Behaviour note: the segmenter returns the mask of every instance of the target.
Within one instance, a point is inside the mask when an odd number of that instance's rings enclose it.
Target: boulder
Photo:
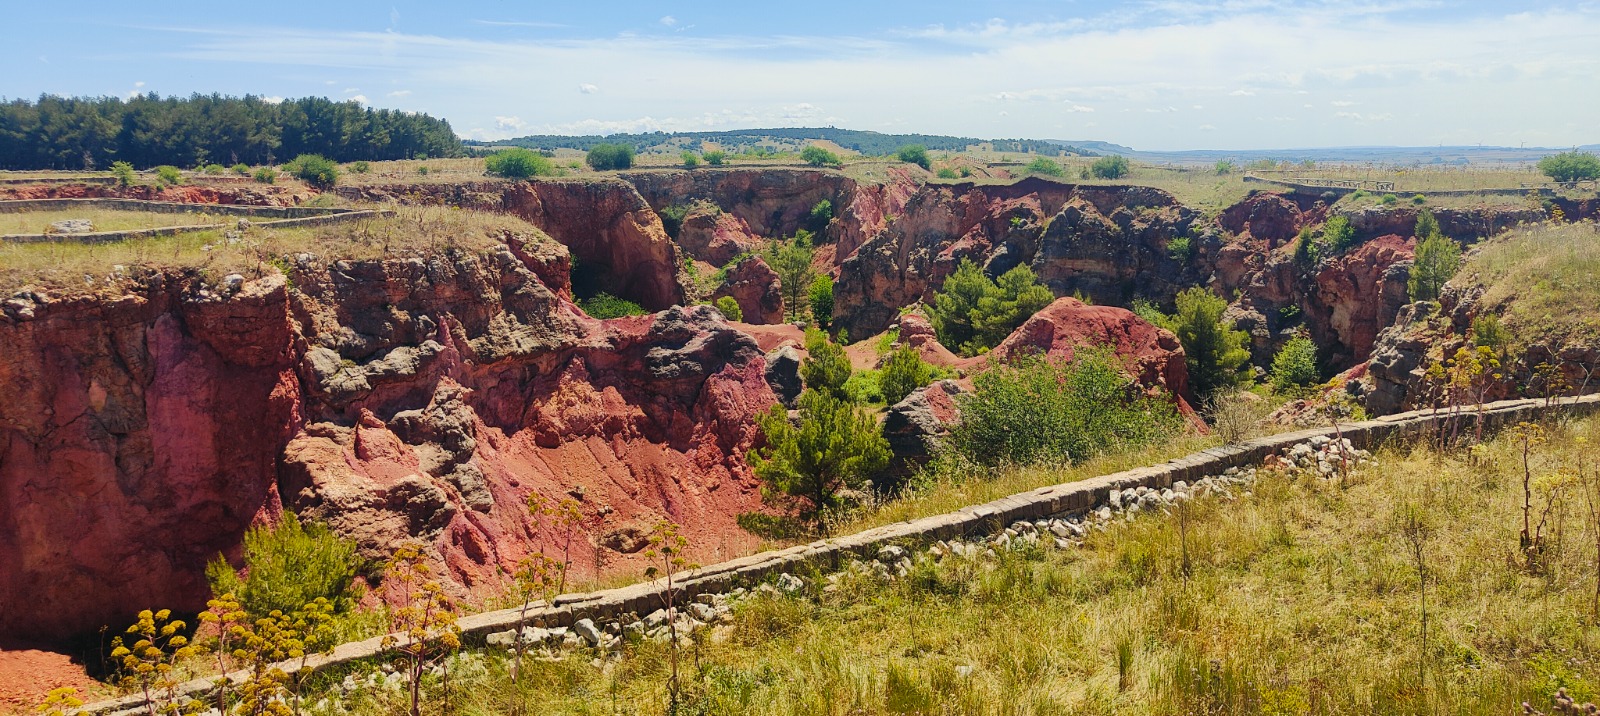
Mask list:
[[[893,458],[889,471],[889,480],[898,483],[908,477],[929,460],[938,441],[948,434],[950,428],[959,418],[959,410],[955,399],[963,390],[954,380],[942,380],[914,391],[903,400],[888,409],[883,426],[883,434],[889,442]]]
[[[695,259],[717,266],[723,266],[739,255],[759,251],[764,245],[763,240],[754,234],[744,220],[735,214],[723,211],[709,204],[695,206],[683,219],[677,238],[678,245]]]
[[[768,385],[782,403],[792,408],[804,387],[799,371],[802,361],[801,353],[796,347],[786,345],[767,354],[765,359],[766,365],[764,376]]]

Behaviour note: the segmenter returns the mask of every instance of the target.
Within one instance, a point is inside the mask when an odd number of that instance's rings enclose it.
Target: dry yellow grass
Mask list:
[[[116,231],[174,226],[184,226],[227,223],[231,217],[201,212],[193,213],[176,213],[114,210],[85,207],[69,209],[32,212],[0,213],[0,234],[44,234],[53,222],[70,219],[87,219],[92,222],[94,231]]]

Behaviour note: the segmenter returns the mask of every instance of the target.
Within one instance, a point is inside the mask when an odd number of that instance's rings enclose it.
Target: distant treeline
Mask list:
[[[918,144],[935,151],[961,151],[975,145],[991,142],[995,151],[1045,154],[1055,156],[1066,153],[1095,156],[1094,152],[1040,140],[1013,139],[991,140],[941,135],[909,134],[885,134],[876,132],[825,127],[821,128],[783,128],[693,132],[655,132],[639,134],[587,135],[583,136],[533,135],[491,143],[537,149],[573,149],[586,151],[601,143],[619,143],[631,145],[639,152],[671,148],[674,142],[690,148],[697,148],[706,143],[714,143],[732,152],[770,142],[799,144],[809,140],[829,141],[862,154],[879,156],[893,154],[902,146]],[[478,146],[486,143],[467,142]]]
[[[151,93],[130,98],[64,98],[45,94],[36,101],[16,100],[0,103],[0,169],[103,169],[116,161],[127,161],[139,169],[163,164],[190,167],[208,163],[257,165],[285,161],[303,153],[320,154],[336,161],[373,160],[460,156],[465,150],[446,120],[394,110],[374,110],[352,101],[339,102],[316,97],[273,102],[257,96],[229,97],[214,94],[164,98]]]

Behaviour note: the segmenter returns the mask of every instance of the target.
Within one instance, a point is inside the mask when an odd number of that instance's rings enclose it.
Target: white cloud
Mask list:
[[[362,94],[357,94],[348,98],[347,101],[357,102],[364,105],[369,104],[368,98]]]
[[[343,90],[343,94],[352,94],[359,93],[361,89],[353,87],[348,87]]]
[[[1211,124],[1204,124],[1197,127],[1198,131],[1216,131],[1216,126]]]
[[[1347,107],[1355,105],[1359,103],[1345,100],[1336,100],[1329,103],[1331,106],[1338,107]]]
[[[515,116],[494,116],[496,130],[521,130],[525,125],[524,121],[519,117]]]
[[[667,27],[673,27],[677,25],[678,21],[675,17],[668,15],[659,19],[660,24]]]
[[[140,88],[145,87],[146,83],[142,81],[137,81],[133,84],[135,88]]]
[[[286,99],[281,96],[267,96],[261,98],[261,102],[272,105],[280,104]]]
[[[1229,96],[1254,96],[1256,93],[1253,91],[1240,88],[1242,89],[1237,89],[1229,93]]]
[[[1071,113],[1091,113],[1095,111],[1093,107],[1075,104],[1069,104],[1064,111]]]
[[[601,90],[597,85],[590,83],[579,84],[578,90],[581,94],[595,94]]]
[[[516,27],[545,28],[563,28],[568,26],[558,23],[534,21],[500,21],[492,20],[474,19],[472,23],[489,26]]]
[[[399,98],[408,96],[412,94],[412,90],[408,89],[390,91],[386,96]]]

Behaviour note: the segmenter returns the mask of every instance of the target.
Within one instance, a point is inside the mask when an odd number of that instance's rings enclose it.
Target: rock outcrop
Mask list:
[[[954,398],[965,391],[953,380],[942,380],[914,391],[900,402],[890,407],[885,417],[883,432],[889,443],[893,457],[888,478],[891,483],[901,483],[932,457],[938,441],[948,435],[950,428],[959,418],[959,408]]]
[[[219,552],[235,558],[243,530],[288,508],[329,523],[375,558],[404,540],[420,540],[460,596],[492,587],[499,573],[551,535],[534,532],[525,507],[527,495],[581,496],[587,537],[573,547],[580,564],[592,564],[593,545],[670,516],[696,538],[738,536],[733,516],[758,504],[759,491],[742,458],[758,438],[753,416],[776,403],[761,350],[708,306],[598,322],[576,311],[558,277],[567,253],[547,240],[489,249],[331,263],[302,253],[290,268],[290,281],[276,273],[215,286],[198,272],[147,273],[128,283],[122,296],[66,297],[30,294],[8,300],[0,317],[0,381],[12,390],[0,407],[0,604],[50,603],[47,610],[0,609],[0,636],[59,638],[116,623],[146,605],[198,610],[208,595],[202,569]],[[610,554],[620,564],[639,556]]]
[[[757,325],[782,323],[784,314],[784,303],[781,287],[781,280],[774,270],[760,257],[750,257],[727,269],[725,279],[712,295],[711,300],[731,295],[739,306],[743,322]]]
[[[763,248],[764,243],[761,238],[753,234],[749,226],[735,214],[712,208],[698,208],[689,212],[684,218],[678,232],[677,244],[694,259],[720,267],[742,254],[758,252]]]

